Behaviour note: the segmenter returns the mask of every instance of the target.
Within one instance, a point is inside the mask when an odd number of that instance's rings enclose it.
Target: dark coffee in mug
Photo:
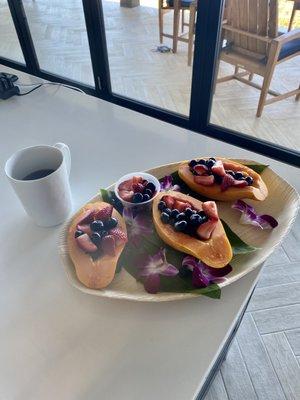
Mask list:
[[[55,171],[54,169],[42,169],[35,171],[25,176],[22,180],[34,180],[39,179],[45,177],[49,175]]]

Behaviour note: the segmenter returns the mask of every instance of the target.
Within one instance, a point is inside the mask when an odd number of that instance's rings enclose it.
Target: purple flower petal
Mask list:
[[[165,269],[159,273],[162,275],[167,276],[174,276],[178,274],[179,272],[177,268],[171,264],[166,264]]]
[[[212,283],[223,282],[224,278],[223,277],[231,272],[233,268],[229,264],[222,268],[213,268],[207,265],[201,261],[196,259],[196,258],[191,256],[187,256],[182,260],[182,265],[192,271],[192,282],[193,286],[198,287],[205,287]]]
[[[177,185],[172,185],[173,181],[173,179],[171,175],[168,175],[164,177],[160,185],[161,187],[161,191],[167,191],[171,190],[176,191],[180,191],[180,186],[176,184]]]
[[[203,272],[199,266],[197,266],[193,269],[192,278],[192,282],[193,286],[198,287],[205,287],[209,285],[210,284],[210,280],[209,277],[205,276],[203,273]]]
[[[146,236],[152,234],[153,230],[152,229],[152,223],[150,218],[144,214],[141,213],[133,215],[135,214],[131,208],[124,208],[123,212],[123,216],[128,226],[128,233],[129,239],[134,246],[138,247],[140,243],[142,236]]]
[[[159,290],[160,282],[160,278],[159,274],[152,274],[147,277],[144,282],[144,287],[147,292],[152,294],[156,294]]]
[[[241,212],[242,214],[240,219],[240,223],[243,224],[250,224],[258,227],[262,229],[271,229],[275,228],[278,224],[277,220],[276,219],[269,215],[259,215],[252,206],[249,205],[242,200],[237,200],[232,206],[232,208],[237,210]]]

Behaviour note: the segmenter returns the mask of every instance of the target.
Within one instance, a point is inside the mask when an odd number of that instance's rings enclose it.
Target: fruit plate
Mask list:
[[[232,202],[217,202],[220,218],[227,223],[234,232],[246,243],[259,248],[254,252],[236,255],[231,262],[232,271],[218,287],[222,288],[236,281],[262,264],[270,255],[288,233],[296,217],[299,206],[299,195],[295,189],[269,167],[263,171],[261,175],[269,190],[268,198],[262,202],[256,202],[247,199],[247,203],[253,205],[258,213],[262,214],[267,213],[276,218],[279,224],[274,230],[261,230],[250,225],[242,225],[238,222],[241,214],[231,208]],[[199,294],[187,293],[174,293],[160,292],[156,294],[150,294],[145,291],[143,285],[123,269],[117,274],[112,282],[107,288],[100,290],[91,289],[84,286],[77,278],[74,266],[68,254],[67,239],[67,231],[74,216],[64,224],[59,241],[59,250],[67,276],[71,284],[82,292],[96,296],[135,301],[153,302],[182,300],[199,296]],[[146,171],[159,179],[178,170],[180,162],[160,166]],[[234,160],[243,164],[260,164],[249,160]],[[93,202],[101,200],[99,193],[89,201]],[[111,185],[107,190],[113,190],[115,185]]]

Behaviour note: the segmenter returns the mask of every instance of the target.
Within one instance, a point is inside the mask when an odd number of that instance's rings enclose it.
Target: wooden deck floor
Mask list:
[[[103,0],[112,87],[114,92],[186,115],[189,111],[192,68],[187,66],[187,45],[180,42],[177,54],[161,54],[153,51],[159,43],[156,0],[141,0],[142,6],[131,9],[121,8],[117,0]],[[93,84],[92,72],[82,9],[81,0],[66,0],[62,3],[58,0],[24,0],[25,9],[29,20],[36,49],[42,68],[83,82]],[[300,103],[291,98],[266,107],[263,116],[258,119],[255,115],[259,92],[255,89],[236,81],[231,81],[217,86],[212,109],[212,122],[227,127],[294,149],[300,149]],[[0,54],[20,60],[21,54],[9,16],[6,0],[0,0]],[[282,91],[296,88],[299,84],[300,56],[278,66],[271,86],[276,90]],[[168,13],[165,18],[167,31],[172,32],[172,13]],[[222,63],[220,69],[220,76],[232,71],[232,66]],[[166,39],[165,44],[171,45],[171,41]]]
[[[300,399],[300,253],[299,249],[300,237],[300,219],[299,216],[293,229],[285,241],[266,262],[256,288],[239,329],[227,356],[208,393],[205,400],[296,400]]]

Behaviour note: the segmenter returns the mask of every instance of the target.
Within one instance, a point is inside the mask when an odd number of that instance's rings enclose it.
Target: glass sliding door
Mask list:
[[[8,5],[7,0],[0,0],[0,56],[12,60],[24,63],[24,59],[20,45],[18,39],[14,25]]]
[[[300,94],[298,90],[300,79],[300,15],[296,15],[289,33],[288,29],[294,2],[283,0],[225,0],[225,6],[220,44],[222,48],[217,62],[218,66],[215,91],[213,99],[210,122],[216,125],[227,128],[246,134],[255,139],[261,139],[273,144],[280,145],[293,150],[300,150]]]
[[[188,55],[189,43],[189,24],[194,32],[196,3],[192,1],[154,0],[102,0],[104,14],[105,26],[112,92],[120,95],[187,116],[189,112],[190,104],[192,69],[192,62]],[[175,29],[178,29],[179,41],[174,45],[172,37]],[[190,42],[191,54],[193,45],[194,35],[192,31]]]
[[[76,81],[89,84],[94,86],[94,81],[89,48],[81,0],[38,0],[34,1],[30,0],[23,0],[23,4],[39,63],[41,69]]]

